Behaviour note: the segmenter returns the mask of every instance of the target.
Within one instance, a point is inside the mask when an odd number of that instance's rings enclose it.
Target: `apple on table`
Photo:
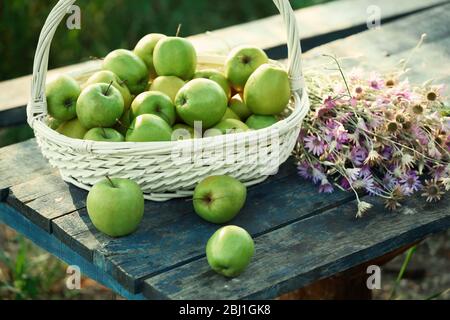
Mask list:
[[[89,193],[86,201],[88,214],[95,227],[100,231],[112,237],[121,237],[129,235],[137,229],[144,215],[144,199],[142,190],[137,183],[129,179],[111,178],[107,178],[95,184]]]

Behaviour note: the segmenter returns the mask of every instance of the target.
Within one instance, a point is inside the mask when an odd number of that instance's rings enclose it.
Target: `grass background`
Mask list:
[[[133,48],[139,39],[147,33],[156,32],[175,35],[178,24],[183,24],[182,35],[187,36],[221,28],[277,14],[277,10],[271,0],[194,0],[80,0],[75,3],[81,8],[81,30],[68,30],[64,23],[61,24],[53,40],[50,58],[50,68],[71,64],[85,60],[92,56],[102,57],[115,48]],[[31,73],[33,58],[40,31],[48,14],[57,1],[6,0],[0,2],[0,55],[2,59],[0,67],[0,81]],[[325,2],[331,0],[290,0],[295,9]]]
[[[92,57],[103,57],[116,48],[133,48],[140,38],[149,33],[156,32],[174,35],[179,24],[182,23],[182,36],[187,36],[246,22],[277,14],[277,9],[271,0],[194,0],[79,0],[75,3],[81,8],[81,30],[68,30],[64,22],[60,25],[53,39],[49,62],[50,69],[89,60]],[[0,81],[31,74],[34,55],[40,32],[47,17],[57,0],[34,1],[26,0],[0,1]],[[13,127],[0,129],[0,147],[26,140],[33,137],[33,132],[26,124]],[[331,0],[291,0],[292,7],[296,9],[326,2]]]

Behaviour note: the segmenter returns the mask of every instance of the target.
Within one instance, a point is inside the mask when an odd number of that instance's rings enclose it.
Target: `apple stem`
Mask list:
[[[107,174],[106,177],[106,178],[109,182],[113,188],[117,188],[116,187],[111,179]]]
[[[104,138],[108,138],[107,137],[106,131],[104,127],[101,127],[101,128],[103,132]]]
[[[107,96],[113,83],[113,81],[111,81],[105,93],[103,94],[106,96]]]
[[[183,24],[179,24],[177,28],[176,37],[179,37],[181,31],[182,25]]]

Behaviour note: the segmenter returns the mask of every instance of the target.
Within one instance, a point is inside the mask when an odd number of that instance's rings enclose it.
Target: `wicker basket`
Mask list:
[[[129,142],[117,143],[85,141],[68,138],[49,128],[46,123],[47,115],[45,88],[49,54],[52,39],[57,27],[76,0],[60,0],[50,14],[41,32],[34,63],[31,98],[27,108],[28,123],[34,130],[39,145],[43,154],[49,161],[51,165],[59,169],[63,179],[68,182],[87,190],[98,181],[106,176],[129,178],[140,184],[147,200],[164,201],[172,198],[189,196],[199,181],[211,175],[230,175],[249,185],[257,184],[276,172],[281,164],[287,160],[296,144],[303,118],[309,110],[309,102],[302,75],[300,38],[296,19],[288,0],[273,0],[280,12],[287,27],[289,56],[289,71],[291,82],[292,98],[284,119],[271,127],[261,130],[201,139],[167,142],[133,143]],[[223,67],[224,57],[199,55],[199,64],[219,69]],[[100,65],[93,64],[92,70],[72,75],[81,78],[99,69]]]

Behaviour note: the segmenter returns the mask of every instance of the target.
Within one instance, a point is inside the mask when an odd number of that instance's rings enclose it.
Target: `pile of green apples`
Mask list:
[[[291,94],[288,74],[284,69],[270,62],[264,51],[254,46],[240,46],[230,52],[222,69],[203,69],[199,66],[196,50],[189,40],[179,37],[171,37],[160,34],[149,34],[140,40],[133,51],[120,49],[111,52],[103,60],[101,69],[81,84],[68,75],[60,75],[47,84],[46,91],[48,115],[48,125],[60,133],[71,138],[107,142],[150,142],[200,138],[267,128],[278,122],[290,99]],[[195,124],[201,123],[200,131]]]
[[[137,183],[128,179],[105,177],[107,178],[95,184],[89,193],[86,201],[88,214],[94,226],[100,231],[111,237],[121,237],[129,235],[138,229],[144,215],[144,199],[142,191]],[[203,180],[196,186],[193,197],[193,207],[198,216],[210,223],[217,224],[226,224],[235,218],[245,205],[247,194],[246,186],[236,179],[229,176],[212,176]],[[249,264],[255,251],[253,239],[247,231],[237,226],[227,225],[217,230],[206,243],[206,252],[207,260],[212,269],[218,273],[227,277],[235,277],[241,274]]]

